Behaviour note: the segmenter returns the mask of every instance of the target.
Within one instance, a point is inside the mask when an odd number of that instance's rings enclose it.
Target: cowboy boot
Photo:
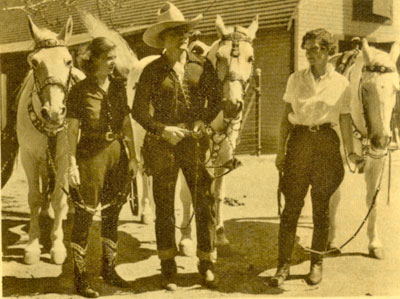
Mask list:
[[[201,275],[203,279],[203,284],[208,288],[213,289],[217,288],[218,285],[214,273],[214,266],[212,261],[206,260],[200,260],[198,267],[199,272]]]
[[[289,263],[285,263],[283,264],[278,266],[277,269],[276,274],[271,278],[270,283],[271,286],[276,287],[281,286],[288,277],[289,277],[290,273],[290,265]]]
[[[176,277],[177,271],[177,267],[176,263],[174,259],[168,259],[164,260],[161,260],[161,284],[163,288],[170,291],[174,291],[177,290]]]
[[[77,293],[85,297],[90,298],[95,298],[99,297],[99,293],[92,288],[89,284],[88,281],[86,268],[85,257],[86,250],[82,248],[82,247],[75,243],[71,243],[73,263],[74,265],[74,282]]]
[[[116,258],[117,244],[111,240],[106,238],[102,238],[103,262],[102,272],[102,276],[105,282],[111,285],[123,288],[127,288],[131,285],[119,276],[115,269],[115,262]]]
[[[311,285],[315,285],[319,284],[322,280],[322,255],[317,254],[313,254],[312,253],[311,258],[310,272],[307,277],[307,282]]]

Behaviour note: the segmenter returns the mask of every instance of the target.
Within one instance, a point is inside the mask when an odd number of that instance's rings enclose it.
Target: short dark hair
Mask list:
[[[81,59],[78,59],[79,67],[87,74],[92,74],[96,71],[94,65],[94,58],[98,58],[103,54],[108,52],[116,48],[116,46],[111,40],[106,37],[97,37],[92,40],[86,47],[82,55]]]
[[[324,28],[321,28],[313,30],[307,32],[303,37],[301,47],[303,50],[307,40],[315,40],[320,46],[325,48],[328,49],[328,55],[333,55],[335,52],[336,47],[334,39],[331,33],[330,33],[326,30]]]

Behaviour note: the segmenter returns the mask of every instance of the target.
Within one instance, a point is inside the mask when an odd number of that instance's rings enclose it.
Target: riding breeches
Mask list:
[[[146,171],[153,176],[153,192],[156,209],[156,222],[155,227],[158,253],[160,260],[172,259],[177,253],[175,237],[175,216],[174,212],[175,190],[179,170],[181,168],[191,192],[195,214],[197,233],[197,255],[200,260],[215,260],[215,248],[214,248],[216,229],[216,203],[211,193],[211,189],[212,179],[205,167],[201,162],[204,158],[205,149],[208,141],[204,138],[197,144],[196,140],[190,137],[184,138],[181,142],[174,146],[159,138],[147,134],[145,140],[143,152]]]
[[[117,231],[118,219],[122,206],[126,200],[126,196],[129,189],[129,184],[130,180],[128,168],[128,160],[123,146],[120,141],[115,140],[96,155],[88,158],[84,158],[77,157],[81,183],[79,190],[80,198],[84,201],[84,205],[91,208],[96,208],[100,202],[103,206],[110,203],[110,206],[101,211],[102,226],[101,227],[101,236],[116,243],[117,241]],[[86,248],[89,231],[92,221],[93,215],[79,206],[75,205],[74,225],[72,231],[71,242],[75,243],[84,248]],[[74,201],[78,200],[76,192],[71,192],[73,196]]]
[[[312,241],[312,249],[319,251],[326,250],[329,231],[329,199],[339,186],[343,179],[344,175],[344,170],[342,160],[340,153],[340,141],[335,131],[328,126],[320,127],[320,129],[315,131],[310,131],[308,126],[295,126],[289,138],[287,146],[287,151],[283,177],[281,183],[281,189],[285,197],[285,206],[281,218],[279,234],[279,264],[291,263],[290,262],[294,244],[298,220],[304,203],[304,199],[308,191],[309,186],[311,186],[311,193],[313,220],[314,227]],[[317,255],[313,254],[311,258],[312,262],[315,263],[322,260],[322,255]]]

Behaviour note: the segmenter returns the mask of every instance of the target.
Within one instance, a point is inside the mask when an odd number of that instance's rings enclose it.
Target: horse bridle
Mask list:
[[[363,94],[363,81],[361,76],[359,83],[358,96],[361,102],[363,111],[364,120],[366,125],[368,137],[363,137],[359,130],[355,127],[354,123],[355,131],[362,143],[363,147],[368,147],[369,140],[369,136],[371,131],[371,126],[370,122],[368,118],[368,112],[366,106],[365,100]],[[387,73],[392,73],[396,71],[392,68],[380,65],[365,65],[362,69],[362,73],[367,73],[365,72],[382,74]],[[370,153],[368,148],[367,153],[370,157],[375,159],[379,159],[386,156],[387,152],[382,155],[375,155]],[[367,142],[363,142],[363,139],[367,139]],[[391,141],[391,138],[389,138],[388,145]]]
[[[38,97],[42,105],[46,102],[42,99],[41,94],[43,90],[46,86],[51,85],[58,86],[63,91],[65,96],[64,101],[67,99],[69,92],[72,74],[72,64],[69,68],[69,72],[67,80],[64,84],[60,79],[53,76],[48,77],[42,82],[38,79],[34,69],[32,66],[31,68],[33,72],[34,84]],[[64,41],[53,39],[45,39],[47,40],[37,41],[36,44],[34,54],[45,48],[63,47],[67,47]]]
[[[239,42],[246,42],[253,46],[252,39],[249,38],[246,33],[242,32],[238,26],[235,26],[233,32],[229,34],[224,35],[220,40],[219,45],[227,41],[231,41],[232,43],[230,55],[230,63],[232,63],[232,59],[240,57]],[[251,75],[247,80],[240,74],[230,71],[228,71],[225,75],[222,81],[224,83],[227,81],[233,82],[238,81],[242,85],[243,97],[244,98],[250,84]],[[253,75],[253,63],[251,73]],[[218,64],[218,59],[217,62]]]

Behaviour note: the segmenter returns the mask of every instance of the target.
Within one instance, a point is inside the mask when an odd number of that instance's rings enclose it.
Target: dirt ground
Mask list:
[[[312,224],[310,203],[307,199],[299,224],[290,279],[280,288],[268,287],[268,279],[276,271],[278,223],[276,198],[277,174],[273,163],[275,156],[239,156],[244,165],[227,176],[227,196],[245,204],[238,206],[223,205],[226,231],[231,244],[230,252],[220,251],[215,271],[221,282],[217,290],[209,290],[202,287],[198,276],[195,257],[177,257],[179,290],[173,293],[159,289],[160,267],[156,252],[154,225],[141,225],[136,217],[132,216],[129,206],[125,205],[120,217],[119,232],[118,263],[117,270],[123,278],[130,282],[132,288],[123,290],[105,285],[99,276],[101,253],[99,237],[99,220],[95,221],[90,236],[88,259],[89,270],[93,284],[104,298],[209,298],[220,297],[231,298],[279,296],[283,297],[384,296],[400,296],[400,224],[400,152],[393,154],[390,207],[386,205],[388,176],[385,172],[378,202],[380,217],[380,235],[386,251],[386,257],[383,261],[368,257],[368,245],[365,226],[353,241],[344,248],[341,256],[327,256],[324,262],[324,279],[320,285],[311,287],[303,281],[309,269],[309,256],[302,246],[309,246],[311,241]],[[27,232],[29,224],[29,209],[27,203],[27,186],[21,165],[19,165],[10,181],[2,191],[2,212],[3,298],[82,298],[74,294],[72,279],[73,270],[70,258],[61,267],[49,263],[49,246],[44,246],[41,261],[35,265],[23,265],[23,249],[27,241]],[[362,176],[346,173],[343,196],[339,209],[340,241],[344,242],[353,234],[367,212],[365,201],[365,184]],[[65,223],[65,244],[69,242],[72,222],[70,218]],[[177,203],[176,218],[180,218],[180,204]]]

